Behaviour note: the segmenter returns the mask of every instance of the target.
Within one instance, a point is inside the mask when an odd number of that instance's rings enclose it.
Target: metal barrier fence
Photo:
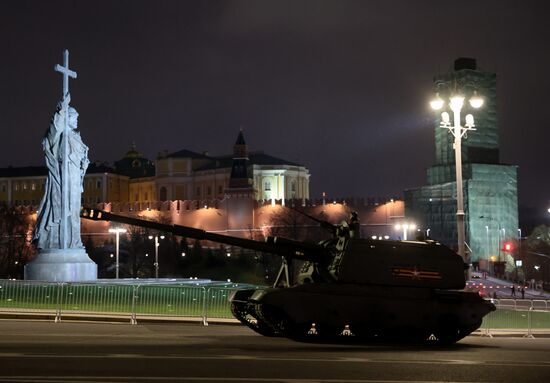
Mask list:
[[[116,317],[129,318],[131,324],[136,324],[138,318],[200,318],[204,325],[208,325],[208,318],[228,319],[232,317],[228,297],[233,291],[245,288],[265,288],[261,286],[228,283],[211,283],[204,285],[197,283],[159,284],[55,283],[0,280],[0,312],[45,314],[54,316],[56,322],[61,320],[62,316],[93,315],[97,317]]]
[[[201,320],[204,325],[208,325],[208,318],[227,319],[232,318],[228,297],[235,290],[246,288],[265,288],[260,286],[225,283],[211,283],[203,284],[191,282],[167,284],[145,283],[141,284],[119,283],[54,283],[0,280],[0,312],[43,314],[53,316],[56,322],[61,320],[63,316],[92,316],[110,318],[126,318],[134,325],[138,319],[153,318],[196,318]],[[498,309],[486,316],[480,329],[483,336],[491,336],[494,331],[520,334],[526,337],[533,337],[537,330],[550,330],[550,300],[490,299]]]
[[[481,327],[482,335],[492,337],[492,332],[497,331],[513,334],[519,334],[529,338],[533,338],[537,331],[543,329],[547,330],[550,329],[550,301],[546,300],[505,299],[488,299],[496,305],[497,310],[487,315],[484,319]]]

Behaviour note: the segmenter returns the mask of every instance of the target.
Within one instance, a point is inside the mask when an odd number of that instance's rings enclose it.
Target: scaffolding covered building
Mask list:
[[[493,262],[505,262],[509,256],[502,251],[502,246],[505,241],[516,241],[518,236],[517,166],[500,163],[499,135],[497,111],[496,74],[477,69],[476,60],[469,58],[460,58],[455,61],[454,70],[434,78],[434,86],[443,99],[448,99],[450,95],[460,93],[469,98],[476,91],[485,98],[484,107],[475,111],[465,104],[464,115],[471,113],[475,116],[477,130],[462,138],[462,158],[465,225],[467,250],[474,267],[484,270],[495,270]],[[434,120],[436,161],[427,171],[427,185],[405,191],[405,215],[416,220],[418,225],[424,228],[430,237],[457,249],[455,156],[453,145],[454,138],[447,130],[439,126],[439,116]]]

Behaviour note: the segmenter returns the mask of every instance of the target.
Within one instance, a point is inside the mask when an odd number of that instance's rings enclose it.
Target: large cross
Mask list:
[[[68,96],[69,90],[69,77],[73,78],[77,78],[77,73],[69,69],[69,51],[65,49],[64,54],[63,66],[57,64],[54,68],[54,70],[63,74],[63,99]]]
[[[63,135],[62,136],[61,155],[62,159],[61,180],[62,184],[61,189],[61,216],[60,239],[60,248],[65,249],[69,246],[68,239],[68,234],[67,221],[70,214],[69,207],[69,201],[70,195],[68,179],[69,175],[68,166],[68,146],[69,126],[68,121],[69,117],[68,112],[69,78],[77,78],[77,73],[69,69],[69,51],[65,49],[64,54],[63,66],[57,64],[54,68],[54,70],[63,74],[63,95],[62,100],[64,104],[63,108],[65,112]]]

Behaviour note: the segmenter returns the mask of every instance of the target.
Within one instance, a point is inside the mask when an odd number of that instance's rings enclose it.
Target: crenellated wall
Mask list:
[[[343,199],[327,201],[319,200],[311,200],[301,201],[286,200],[283,207],[281,200],[274,204],[270,201],[264,203],[252,200],[250,204],[241,204],[228,208],[231,201],[230,197],[219,200],[183,200],[147,203],[113,203],[97,204],[97,208],[118,214],[197,228],[220,233],[244,237],[249,237],[254,233],[261,235],[267,235],[269,230],[275,227],[290,226],[296,226],[306,230],[313,227],[319,227],[317,223],[301,215],[292,212],[288,207],[293,207],[311,216],[336,224],[347,219],[352,211],[357,211],[360,219],[362,236],[389,236],[393,238],[399,237],[400,233],[395,230],[394,224],[404,222],[404,203],[400,200],[392,200],[380,203],[378,199]],[[89,230],[95,233],[107,232],[109,224],[93,225],[83,219],[83,235]],[[242,222],[241,226],[236,226],[233,222]],[[299,215],[298,219],[290,215]]]

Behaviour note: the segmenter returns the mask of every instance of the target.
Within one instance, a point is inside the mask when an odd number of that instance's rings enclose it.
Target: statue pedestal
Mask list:
[[[85,249],[73,248],[75,249],[53,249],[41,250],[33,261],[29,263],[25,266],[24,275],[24,280],[35,280],[57,282],[65,282],[88,281],[97,280],[97,266],[88,256]]]

